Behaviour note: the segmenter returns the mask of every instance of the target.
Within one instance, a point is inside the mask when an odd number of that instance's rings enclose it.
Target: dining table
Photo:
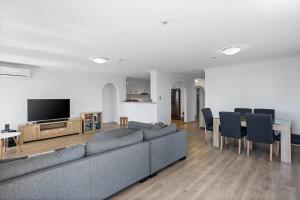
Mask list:
[[[277,132],[280,132],[280,142],[281,154],[280,159],[281,157],[281,162],[291,164],[291,121],[288,120],[276,119],[274,120],[273,121],[273,130]],[[215,147],[219,147],[220,145],[220,133],[219,129],[220,123],[220,118],[213,118],[213,146]],[[241,126],[243,127],[247,127],[246,120],[242,118],[241,119]]]

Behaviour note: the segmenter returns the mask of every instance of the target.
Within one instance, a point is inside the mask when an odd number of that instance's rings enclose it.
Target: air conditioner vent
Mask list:
[[[31,76],[31,69],[24,68],[18,67],[13,67],[1,66],[0,64],[0,77],[13,77],[30,78]]]

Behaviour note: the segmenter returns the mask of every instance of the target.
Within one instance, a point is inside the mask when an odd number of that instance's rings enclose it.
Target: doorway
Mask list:
[[[104,86],[102,89],[102,103],[103,121],[105,123],[118,122],[117,109],[117,90],[115,86],[113,84],[109,83],[105,85]]]
[[[171,119],[174,120],[181,120],[181,93],[180,89],[171,89]]]

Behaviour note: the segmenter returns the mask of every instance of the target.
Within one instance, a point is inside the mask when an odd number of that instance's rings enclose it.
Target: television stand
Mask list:
[[[18,131],[22,133],[20,136],[20,143],[22,144],[25,142],[27,142],[39,140],[51,138],[74,134],[81,134],[82,132],[82,120],[78,118],[73,118],[75,119],[66,119],[62,121],[62,118],[58,121],[45,122],[41,122],[34,124],[25,124],[21,125],[18,127]]]

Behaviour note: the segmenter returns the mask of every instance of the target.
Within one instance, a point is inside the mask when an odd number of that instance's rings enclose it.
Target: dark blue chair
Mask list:
[[[273,109],[268,109],[256,108],[255,110],[254,108],[254,113],[257,114],[268,114],[272,116],[272,119],[274,122],[275,118],[275,110]]]
[[[272,123],[272,116],[269,114],[246,114],[247,135],[247,154],[249,157],[249,151],[250,141],[253,142],[263,143],[271,145],[270,146],[270,161],[272,161],[273,148],[273,144],[275,140],[273,132]]]
[[[259,109],[254,109],[254,113],[264,114],[268,114],[272,116],[272,120],[274,123],[275,117],[275,110],[273,109],[265,109],[257,108]],[[280,142],[280,133],[276,133],[273,131],[274,136],[276,141]],[[277,147],[277,151],[276,151],[278,155],[278,151],[279,151]]]
[[[223,137],[228,137],[238,139],[239,143],[238,153],[240,154],[241,150],[241,140],[246,134],[246,133],[245,129],[242,129],[241,124],[241,117],[240,113],[234,112],[220,112],[219,114],[220,118],[221,130],[221,148],[222,150],[223,142]]]
[[[235,107],[234,112],[236,112],[240,113],[242,117],[245,117],[246,114],[251,114],[252,113],[252,109],[250,108],[236,108]]]
[[[213,116],[210,108],[204,108],[203,107],[202,112],[204,118],[205,124],[205,139],[207,142],[208,138],[208,131],[211,132],[213,132]]]

